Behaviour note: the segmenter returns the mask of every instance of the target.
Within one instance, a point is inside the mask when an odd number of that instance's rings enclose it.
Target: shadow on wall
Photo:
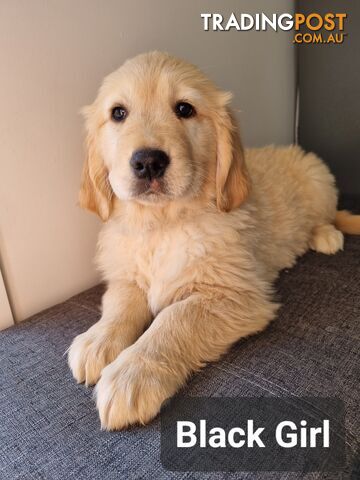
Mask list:
[[[307,150],[312,150],[318,154],[327,162],[337,179],[338,187],[342,193],[353,194],[360,194],[360,53],[360,2],[347,0],[341,2],[334,0],[319,1],[309,2],[305,0],[298,0],[296,11],[306,14],[316,12],[322,15],[328,12],[340,12],[347,13],[347,17],[344,23],[344,32],[347,33],[342,44],[336,45],[298,45],[298,67],[300,98],[299,121],[299,143]]]

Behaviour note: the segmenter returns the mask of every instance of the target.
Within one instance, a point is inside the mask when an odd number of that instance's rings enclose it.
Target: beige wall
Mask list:
[[[95,217],[80,210],[76,204],[82,160],[82,123],[78,113],[80,107],[92,101],[102,77],[114,69],[128,57],[140,52],[155,49],[166,50],[196,63],[224,88],[235,91],[234,107],[239,109],[246,144],[287,143],[293,141],[294,95],[294,54],[289,32],[203,32],[200,12],[284,12],[292,10],[292,1],[280,0],[175,1],[169,0],[0,0],[0,93],[1,97],[0,140],[0,251],[5,278],[16,319],[21,319],[96,283],[98,279],[92,261],[99,224]]]
[[[5,285],[2,277],[1,270],[0,272],[0,330],[7,328],[14,324],[13,318],[9,302],[6,291]]]

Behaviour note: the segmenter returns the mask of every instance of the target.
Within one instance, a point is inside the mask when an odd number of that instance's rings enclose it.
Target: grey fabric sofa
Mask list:
[[[346,411],[346,431],[347,465],[343,472],[335,474],[264,473],[176,473],[164,470],[160,461],[160,435],[159,418],[146,427],[134,427],[126,431],[109,433],[101,431],[91,389],[75,383],[67,366],[65,352],[75,335],[85,330],[99,318],[99,305],[103,288],[99,286],[74,297],[35,316],[23,323],[0,333],[0,480],[78,479],[204,479],[217,478],[266,479],[275,478],[290,479],[301,478],[360,479],[359,450],[357,442],[360,432],[359,400],[360,358],[359,334],[360,330],[360,237],[346,237],[344,252],[331,257],[310,252],[300,259],[295,268],[282,273],[277,286],[278,296],[283,305],[277,318],[265,332],[240,342],[219,362],[208,366],[201,372],[193,376],[183,393],[195,396],[280,396],[284,395],[335,396],[344,400]]]

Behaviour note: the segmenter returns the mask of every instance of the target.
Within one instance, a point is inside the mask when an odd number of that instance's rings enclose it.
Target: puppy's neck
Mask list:
[[[112,217],[112,221],[117,222],[121,222],[127,228],[136,230],[140,232],[145,230],[160,229],[165,227],[169,227],[173,224],[178,224],[180,221],[185,223],[200,215],[206,211],[216,211],[215,202],[204,202],[204,199],[192,199],[191,201],[185,199],[183,200],[170,201],[165,204],[157,204],[147,205],[132,201],[124,202],[116,200],[114,205],[114,209]]]

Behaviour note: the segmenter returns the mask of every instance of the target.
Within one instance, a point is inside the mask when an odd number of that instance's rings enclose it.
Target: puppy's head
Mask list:
[[[174,202],[184,199],[202,198],[207,202],[214,200],[221,211],[228,211],[242,203],[248,194],[249,184],[243,157],[243,151],[234,119],[228,107],[231,95],[218,89],[194,66],[163,53],[153,52],[132,58],[116,71],[105,78],[94,104],[84,108],[87,131],[87,156],[84,167],[80,197],[80,205],[98,213],[104,221],[110,216],[114,198],[124,201],[132,201],[150,205]]]

